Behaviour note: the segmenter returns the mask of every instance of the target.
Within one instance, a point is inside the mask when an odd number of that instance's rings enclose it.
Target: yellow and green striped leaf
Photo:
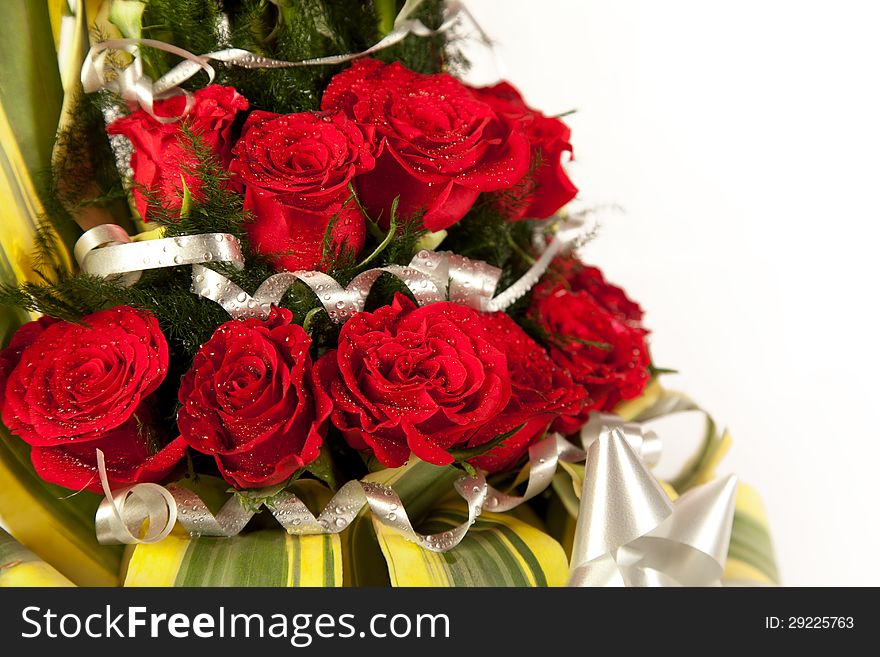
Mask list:
[[[39,559],[35,554],[17,542],[7,533],[0,529],[0,587],[70,587],[75,585],[49,564]]]
[[[0,200],[0,226],[0,245],[10,270],[17,281],[37,280],[31,268],[35,229],[45,212],[35,180],[49,168],[64,97],[48,7],[45,0],[6,0],[0,10]],[[69,255],[62,248],[59,253],[63,265],[70,266]],[[72,241],[76,227],[71,221],[71,233],[65,237]]]
[[[401,587],[428,586],[495,586],[528,587],[564,586],[568,573],[568,563],[563,547],[546,533],[508,513],[500,514],[485,513],[474,524],[460,544],[450,551],[443,553],[427,551],[374,521],[375,530],[388,567],[391,585]],[[435,533],[448,530],[466,521],[465,511],[444,506],[433,513],[430,520],[422,527],[423,531]]]
[[[566,581],[568,565],[565,553],[559,543],[538,527],[540,519],[522,514],[483,514],[456,548],[446,553],[429,552],[407,541],[398,534],[385,528],[368,514],[363,514],[345,534],[346,585],[433,586],[562,586]],[[380,470],[365,477],[369,481],[392,486],[402,501],[408,516],[418,530],[428,534],[442,532],[466,521],[464,506],[452,492],[454,481],[465,473],[455,468],[436,466],[412,457],[404,467]],[[445,502],[448,497],[456,501]]]
[[[773,550],[766,513],[762,502],[756,491],[748,485],[740,483],[738,488],[735,514],[728,558],[723,577],[723,582],[728,585],[770,585],[779,584],[780,580]]]
[[[136,546],[130,559],[125,580],[125,586],[225,587],[340,587],[342,580],[342,560],[339,537],[335,535],[293,537],[278,527],[243,533],[231,538],[204,537],[196,539],[174,533],[157,544]]]

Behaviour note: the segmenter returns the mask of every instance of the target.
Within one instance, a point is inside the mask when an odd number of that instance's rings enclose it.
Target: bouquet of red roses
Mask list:
[[[766,582],[776,577],[756,505],[734,479],[711,479],[729,439],[708,419],[702,450],[674,482],[659,482],[651,473],[660,440],[646,423],[669,413],[700,411],[688,398],[662,389],[650,355],[641,307],[573,253],[594,236],[589,213],[566,207],[579,192],[563,168],[572,150],[566,123],[530,106],[510,83],[472,88],[456,76],[467,66],[457,49],[462,11],[437,2],[309,3],[246,1],[108,1],[78,6],[79,31],[55,35],[79,45],[75,79],[67,80],[61,122],[38,212],[20,212],[20,221],[34,221],[34,260],[1,290],[3,301],[36,315],[15,331],[0,356],[3,423],[0,516],[30,552],[14,543],[20,580],[138,585],[411,585],[712,584],[721,578]],[[634,509],[648,520],[630,536],[604,530]],[[701,525],[699,539],[677,533],[678,520]],[[616,561],[623,546],[642,555],[633,563]],[[760,549],[737,533],[752,528]],[[4,246],[20,237],[4,227]]]

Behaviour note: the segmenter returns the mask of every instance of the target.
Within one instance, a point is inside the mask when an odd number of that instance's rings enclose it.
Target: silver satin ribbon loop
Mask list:
[[[121,275],[121,284],[129,286],[137,282],[143,270],[211,262],[227,262],[239,269],[244,268],[244,260],[238,240],[232,234],[212,233],[165,238],[133,242],[121,227],[111,224],[97,226],[87,231],[79,238],[74,249],[74,255],[84,273],[102,277]]]
[[[661,453],[661,442],[654,432],[643,430],[642,426],[636,423],[629,423],[614,415],[593,412],[579,434],[583,449],[574,445],[559,434],[552,434],[529,448],[529,469],[525,492],[520,496],[511,495],[500,492],[490,486],[486,502],[486,510],[501,512],[511,510],[542,492],[550,485],[560,462],[577,463],[586,461],[589,447],[599,438],[602,431],[617,430],[641,461],[649,468],[657,464]]]
[[[599,437],[588,447],[584,480],[571,560],[570,586],[718,586],[727,555],[735,505],[736,479],[733,475],[713,481],[688,491],[673,503],[630,445],[620,428],[602,427]]]
[[[451,29],[462,13],[476,24],[469,12],[457,2],[446,3],[444,22],[436,29],[427,28],[420,20],[409,18],[422,2],[407,2],[396,17],[393,30],[375,44],[363,51],[294,61],[277,60],[260,56],[243,49],[229,48],[198,55],[176,46],[158,40],[128,38],[103,41],[92,46],[83,64],[80,76],[84,91],[89,94],[103,89],[118,93],[132,110],[138,106],[159,122],[166,123],[177,121],[187,114],[192,104],[192,95],[178,87],[202,70],[208,75],[208,85],[214,81],[215,72],[209,61],[217,61],[249,69],[265,68],[272,69],[342,64],[374,53],[395,45],[411,34],[421,37],[430,37]],[[143,45],[179,56],[183,60],[155,82],[143,73],[143,65],[140,49]],[[181,116],[163,117],[155,115],[154,101],[178,94],[187,95],[187,104]],[[132,56],[132,63],[121,70],[107,65],[107,55],[110,50],[123,50]],[[108,68],[113,72],[112,76],[105,75]]]
[[[206,60],[172,44],[152,39],[111,39],[93,45],[86,57],[81,72],[81,80],[85,93],[92,93],[101,90],[108,90],[119,94],[131,110],[139,106],[159,123],[171,123],[177,121],[188,113],[193,101],[192,95],[166,79],[168,74],[155,83],[151,78],[143,73],[143,64],[139,49],[143,45],[181,56],[193,69],[186,78],[182,78],[180,82],[191,77],[199,70],[204,70],[208,76],[208,84],[213,82],[216,73]],[[170,97],[175,95],[186,95],[186,103],[183,113],[179,116],[166,117],[157,115],[154,110],[154,101]],[[108,65],[106,60],[110,50],[123,50],[132,56],[131,64],[122,69]],[[105,73],[109,67],[113,74],[108,78]]]
[[[117,262],[114,257],[108,265],[103,255],[99,260],[105,262],[95,262],[91,257],[101,249],[122,245],[131,244],[131,239],[127,232],[119,226],[114,224],[103,224],[95,227],[85,232],[77,241],[74,248],[74,256],[82,271],[94,275],[104,277],[112,275],[119,275],[120,284],[127,287],[137,282],[141,276],[141,270],[129,270],[122,264],[126,259],[121,259]]]
[[[494,512],[502,512],[510,510],[539,494],[549,486],[557,469],[559,460],[571,462],[582,461],[585,457],[585,453],[557,434],[554,434],[529,447],[529,473],[525,491],[521,497],[502,493],[490,487],[486,502],[486,510]]]
[[[581,440],[584,451],[588,449],[599,438],[602,431],[618,428],[626,440],[646,466],[653,467],[659,463],[662,452],[662,443],[657,435],[653,431],[647,430],[639,423],[624,422],[617,415],[596,412],[592,412],[587,423],[581,431]]]
[[[104,455],[101,450],[96,450],[98,471],[105,497],[100,504],[96,514],[96,537],[101,544],[113,544],[156,543],[170,534],[177,520],[177,504],[169,490],[159,485],[150,483],[138,484],[111,491],[106,473]]]

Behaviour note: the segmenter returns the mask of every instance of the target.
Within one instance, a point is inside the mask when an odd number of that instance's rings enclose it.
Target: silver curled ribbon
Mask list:
[[[344,288],[334,279],[325,273],[314,271],[281,272],[268,277],[251,296],[220,273],[203,266],[194,266],[192,292],[219,303],[234,319],[268,316],[272,305],[277,305],[289,287],[298,281],[307,285],[316,295],[333,322],[343,323],[363,310],[372,285],[384,274],[390,274],[400,279],[413,294],[419,306],[449,300],[480,310],[487,310],[501,271],[496,267],[453,254],[421,250],[407,266],[391,265],[367,270],[359,274]]]
[[[437,29],[428,28],[419,20],[411,17],[421,4],[423,0],[408,0],[395,18],[393,29],[379,41],[363,51],[294,61],[277,60],[260,56],[244,49],[230,48],[198,55],[168,43],[152,39],[134,38],[112,39],[93,44],[85,60],[81,72],[81,81],[86,94],[106,89],[119,94],[132,109],[138,106],[159,122],[166,123],[177,121],[189,111],[193,96],[178,87],[202,70],[207,74],[209,84],[215,79],[215,71],[209,62],[216,61],[250,69],[274,69],[341,64],[370,55],[397,44],[408,36],[430,37],[447,31],[453,27],[461,15],[467,16],[484,39],[488,39],[466,8],[458,2],[447,2],[442,23]],[[182,61],[155,81],[144,73],[142,58],[139,51],[143,45],[179,56]],[[180,94],[187,96],[187,104],[181,116],[166,117],[155,115],[154,101]],[[121,69],[108,65],[107,56],[112,50],[122,50],[132,55],[132,63]]]
[[[99,477],[105,496],[96,513],[96,533],[98,541],[103,544],[157,543],[170,534],[178,518],[178,506],[171,492],[158,484],[144,483],[127,486],[112,492],[107,477],[103,451],[96,450]]]
[[[238,241],[231,234],[215,233],[136,241],[132,241],[123,228],[113,224],[101,225],[86,231],[75,244],[74,254],[83,272],[100,277],[119,276],[122,285],[135,284],[144,269],[192,265],[192,292],[219,304],[235,319],[269,316],[272,304],[278,304],[289,287],[298,281],[308,286],[316,295],[333,322],[343,323],[363,310],[372,285],[384,274],[390,274],[400,279],[412,293],[419,306],[447,300],[485,312],[504,310],[528,292],[538,281],[556,255],[579,246],[590,236],[590,230],[581,214],[561,221],[558,230],[544,252],[523,276],[498,295],[494,295],[502,271],[496,267],[449,252],[419,251],[407,266],[391,265],[362,271],[345,288],[327,274],[317,271],[280,272],[266,279],[252,296],[222,274],[205,266],[210,263],[230,263],[240,270],[245,265]]]
[[[289,492],[282,492],[274,496],[265,506],[288,533],[295,535],[319,535],[339,533],[346,529],[366,507],[383,524],[424,549],[439,552],[447,551],[459,543],[481,512],[488,490],[484,476],[479,475],[472,477],[462,477],[453,484],[468,506],[468,520],[456,527],[438,534],[420,534],[414,529],[401,500],[391,487],[367,481],[350,481],[340,488],[317,517],[306,506],[297,496]],[[193,536],[207,536],[230,537],[239,534],[254,515],[254,511],[245,509],[235,497],[228,500],[216,515],[212,514],[196,493],[181,487],[169,487],[180,511],[178,517],[180,525]]]
[[[238,240],[233,235],[224,233],[211,233],[137,241],[132,241],[124,229],[114,224],[103,224],[86,231],[75,244],[74,255],[83,273],[104,278],[118,275],[121,284],[128,286],[137,282],[144,270],[212,262],[230,263],[241,270],[245,263]]]
[[[494,296],[501,272],[497,267],[448,252],[419,251],[407,266],[392,265],[363,271],[344,287],[327,274],[316,271],[284,272],[272,275],[263,282],[252,296],[220,273],[203,266],[194,266],[192,292],[219,304],[234,318],[267,317],[273,304],[278,304],[289,287],[299,280],[312,289],[334,323],[343,323],[364,309],[371,287],[381,275],[388,273],[400,279],[412,293],[419,306],[449,300],[485,313],[504,310],[526,294],[538,282],[556,255],[582,245],[592,234],[582,214],[562,221],[554,237],[538,259],[523,276],[498,295]]]

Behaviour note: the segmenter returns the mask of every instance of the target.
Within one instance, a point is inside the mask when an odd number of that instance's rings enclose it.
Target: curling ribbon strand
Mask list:
[[[124,487],[112,492],[107,478],[104,454],[99,448],[96,452],[98,472],[105,496],[96,513],[96,533],[98,541],[103,544],[118,543],[128,544],[141,543],[157,543],[170,534],[178,518],[178,506],[171,492],[158,484],[144,483]],[[144,521],[148,521],[148,525],[144,528]]]

